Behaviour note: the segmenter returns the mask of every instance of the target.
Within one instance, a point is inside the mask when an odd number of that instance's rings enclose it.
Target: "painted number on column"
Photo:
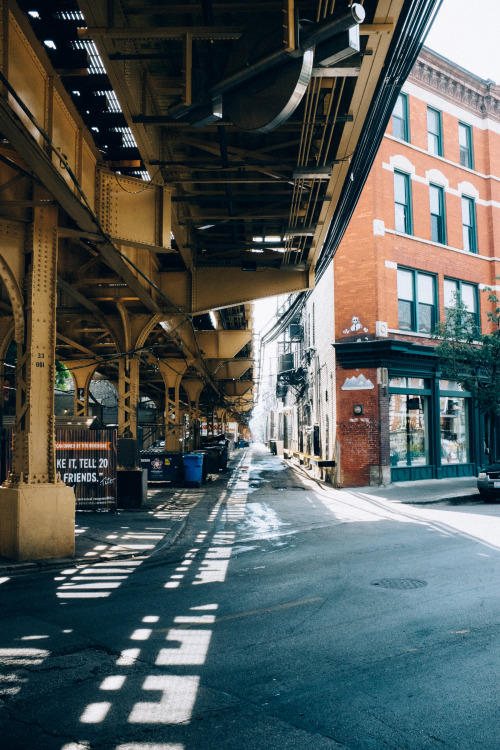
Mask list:
[[[44,353],[38,353],[37,358],[38,356],[38,358],[35,364],[36,364],[36,367],[42,367],[42,369],[45,365],[44,358]]]

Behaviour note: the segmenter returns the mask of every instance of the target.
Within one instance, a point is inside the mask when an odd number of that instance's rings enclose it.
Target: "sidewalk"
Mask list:
[[[75,557],[18,562],[0,556],[0,578],[15,575],[49,571],[118,559],[130,559],[143,560],[172,546],[187,524],[189,511],[213,490],[218,488],[225,478],[221,475],[216,481],[198,488],[187,488],[160,483],[149,486],[148,497],[140,509],[109,512],[76,511],[75,524]]]
[[[340,491],[358,494],[369,495],[373,497],[382,498],[392,502],[398,502],[408,504],[429,504],[441,502],[457,502],[470,500],[484,502],[479,496],[476,477],[464,477],[462,478],[423,480],[406,482],[397,482],[387,486],[370,486],[358,488],[345,488]]]
[[[477,487],[477,476],[446,479],[437,479],[402,482],[396,482],[386,486],[345,487],[336,491],[352,494],[361,494],[388,500],[388,501],[409,504],[430,504],[442,502],[463,502],[468,500],[484,502],[480,497]],[[320,484],[326,488],[332,486],[315,477],[305,468],[294,462],[287,461],[287,465]]]

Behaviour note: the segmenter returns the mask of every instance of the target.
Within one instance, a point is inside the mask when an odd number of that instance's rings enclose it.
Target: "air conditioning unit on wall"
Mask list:
[[[294,369],[294,354],[291,352],[285,354],[281,354],[279,358],[279,372],[286,372]]]

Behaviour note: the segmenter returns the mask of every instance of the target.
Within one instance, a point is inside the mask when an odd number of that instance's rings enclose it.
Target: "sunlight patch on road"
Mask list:
[[[28,648],[2,648],[0,651],[0,664],[7,667],[16,666],[27,666],[27,667],[39,665],[49,656],[50,652],[44,649]]]
[[[164,675],[162,676],[148,676],[142,686],[142,690],[161,692],[161,698],[157,701],[136,703],[129,717],[129,723],[148,723],[175,724],[187,722],[190,720],[199,686],[199,676]]]
[[[119,716],[125,716],[129,725],[176,725],[190,723],[199,690],[200,676],[193,667],[202,667],[206,662],[213,634],[213,624],[219,620],[216,615],[219,605],[215,602],[217,586],[226,580],[228,567],[236,537],[235,527],[245,515],[249,467],[245,466],[235,472],[234,477],[212,511],[209,522],[217,524],[217,531],[213,532],[206,528],[198,533],[193,546],[185,553],[184,558],[172,569],[168,579],[163,583],[164,595],[172,597],[172,602],[177,602],[175,589],[184,585],[213,584],[214,589],[201,589],[197,603],[186,611],[183,605],[175,613],[163,603],[157,613],[141,614],[137,628],[130,628],[129,643],[140,642],[140,647],[123,648],[115,662],[119,674],[107,674],[98,688],[116,701],[98,701],[88,704],[81,716],[82,724],[124,721]],[[107,568],[102,569],[103,581],[95,580],[96,566],[85,568],[86,573],[73,571],[74,576],[59,586],[59,591],[70,593],[68,588],[121,585],[121,581],[116,579],[122,569],[115,559],[107,573],[113,572],[115,580],[105,579]],[[175,741],[175,735],[169,735],[173,742],[167,743],[130,742],[117,746],[115,750],[185,750],[185,746]],[[136,695],[132,690],[134,683],[148,664],[154,664],[155,673],[142,678]],[[204,591],[210,591],[209,598],[202,597]],[[189,674],[177,674],[183,667]],[[136,700],[128,703],[132,695]]]
[[[130,637],[131,640],[147,640],[151,634],[151,629],[147,629],[143,628],[141,629],[136,629],[132,634]]]
[[[208,650],[212,633],[212,630],[206,630],[170,629],[166,637],[166,641],[173,641],[181,644],[175,648],[161,648],[155,663],[158,666],[189,665],[200,665],[204,664]]]
[[[120,656],[116,662],[117,666],[130,666],[134,664],[138,658],[140,654],[140,648],[132,648],[130,649],[126,649],[121,652]]]
[[[80,719],[81,722],[91,724],[101,723],[106,717],[112,705],[110,702],[102,702],[98,703],[89,704],[85,709]]]
[[[111,675],[113,676],[106,677],[100,686],[100,690],[117,690],[122,688],[126,680],[126,677],[122,675]]]
[[[61,581],[55,594],[59,599],[78,598],[106,598],[115,590],[120,587],[122,582],[130,576],[142,562],[141,560],[133,561],[127,560],[122,563],[116,560],[97,563],[89,567],[62,570],[63,575],[57,576],[56,580]]]
[[[19,693],[23,683],[27,682],[27,677],[24,675],[25,671],[31,667],[35,667],[43,663],[50,654],[49,650],[26,647],[21,648],[4,648],[0,649],[0,696],[13,696]]]

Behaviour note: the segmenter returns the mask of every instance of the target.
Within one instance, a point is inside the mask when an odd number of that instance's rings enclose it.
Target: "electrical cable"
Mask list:
[[[110,241],[103,229],[98,218],[92,209],[85,193],[69,164],[67,159],[53,143],[50,137],[41,126],[4,75],[0,70],[0,81],[6,88],[52,150],[58,157],[61,166],[66,170],[82,199],[98,226],[105,240]],[[133,267],[136,272],[170,305],[174,307],[191,325],[195,341],[200,357],[201,362],[209,383],[218,396],[223,399],[224,404],[230,408],[230,406],[217,386],[204,361],[202,352],[196,334],[196,330],[190,316],[164,294],[162,290],[133,263],[127,256],[122,253],[113,245],[116,252],[120,257]],[[89,242],[87,244],[97,251],[100,255],[98,247]],[[150,186],[153,179],[138,192],[142,192]],[[154,175],[155,179],[160,170]],[[118,184],[118,179],[115,174]]]

